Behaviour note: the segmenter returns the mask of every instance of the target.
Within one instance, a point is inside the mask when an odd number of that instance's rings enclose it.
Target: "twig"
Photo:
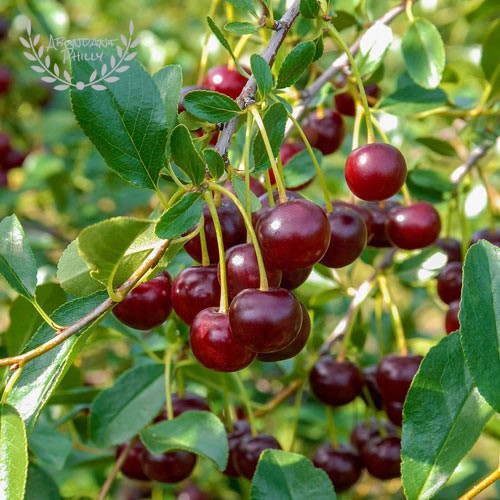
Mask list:
[[[295,392],[301,387],[303,383],[303,379],[297,379],[292,382],[285,388],[277,394],[269,401],[262,407],[258,410],[254,412],[254,417],[257,418],[262,416],[276,408],[281,403]]]
[[[458,167],[451,173],[449,178],[454,185],[458,186],[463,179],[475,164],[482,158],[486,155],[489,149],[493,146],[493,142],[484,142],[484,143],[474,148],[464,163]]]
[[[475,485],[460,498],[460,500],[470,500],[475,497],[484,490],[495,482],[500,479],[500,466],[478,483]]]

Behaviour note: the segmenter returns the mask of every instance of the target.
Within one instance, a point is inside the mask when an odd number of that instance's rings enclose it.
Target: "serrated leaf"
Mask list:
[[[465,361],[458,333],[453,333],[443,339],[430,350],[422,362],[409,390],[404,406],[403,415],[402,450],[402,478],[404,490],[407,498],[423,500],[433,498],[436,493],[446,482],[465,455],[477,440],[485,424],[492,415],[492,410],[486,403],[475,386]]]
[[[258,89],[263,100],[266,97],[273,87],[273,77],[269,65],[261,56],[257,54],[253,54],[250,60],[252,73],[256,81]]]
[[[12,500],[23,500],[28,470],[28,455],[26,429],[23,421],[15,408],[7,404],[0,403],[0,498]]]
[[[149,364],[135,367],[127,371],[120,376],[112,387],[101,392],[94,401],[90,414],[90,436],[94,443],[101,447],[105,447],[123,443],[136,435],[158,415],[165,402],[164,366],[158,364]]]
[[[178,125],[172,132],[170,140],[170,147],[173,160],[176,163],[195,185],[200,185],[205,179],[205,164],[203,160],[195,147],[190,133],[186,126],[182,125]]]
[[[186,94],[183,101],[185,109],[190,113],[198,117],[211,123],[223,123],[228,121],[242,113],[242,111],[236,102],[226,95],[213,91],[195,90]]]
[[[278,75],[277,88],[283,88],[288,87],[294,84],[299,78],[303,72],[313,60],[316,53],[316,44],[312,41],[298,43],[293,49],[285,58],[280,68]]]
[[[237,35],[241,35],[252,34],[258,31],[260,27],[254,24],[247,22],[229,22],[224,25],[224,29],[229,32]]]
[[[207,22],[212,32],[216,37],[221,44],[228,52],[233,60],[236,62],[236,58],[232,49],[229,43],[222,32],[212,19],[207,15]]]
[[[425,88],[431,89],[436,88],[440,84],[445,65],[445,48],[440,33],[432,23],[426,19],[416,18],[404,35],[402,43],[402,51],[406,66],[411,77],[417,84]]]
[[[174,450],[183,450],[191,452],[211,460],[221,472],[226,467],[229,453],[227,436],[224,426],[218,417],[207,411],[187,411],[173,419],[160,422],[141,432],[141,439],[149,450],[154,453],[161,453]]]
[[[383,98],[379,103],[378,108],[382,109],[386,112],[402,116],[410,116],[414,114],[438,107],[447,103],[447,94],[441,89],[437,89],[429,90],[417,85],[408,85],[398,89],[390,95]]]
[[[182,85],[182,67],[179,65],[170,65],[163,68],[153,75],[153,79],[157,87],[164,106],[166,118],[166,125],[168,130],[173,129],[176,123],[178,106]]]
[[[417,137],[415,140],[426,147],[435,152],[443,156],[448,156],[452,157],[457,155],[456,151],[452,145],[448,142],[434,137]]]
[[[0,273],[14,290],[29,300],[33,299],[35,294],[37,271],[37,267],[33,253],[28,243],[23,229],[15,214],[4,218],[0,223]]]
[[[500,413],[500,397],[498,389],[498,382],[500,378],[500,248],[483,239],[469,248],[466,256],[463,273],[463,284],[459,315],[460,329],[460,338],[466,361],[475,383],[480,393],[496,411]]]
[[[237,8],[248,11],[249,12],[255,16],[257,16],[257,12],[256,12],[253,0],[226,0]]]
[[[310,19],[314,19],[318,17],[320,10],[320,5],[318,0],[300,0],[300,6],[299,4],[300,14],[305,18]]]
[[[302,150],[291,158],[283,169],[283,174],[286,188],[297,188],[304,185],[316,176],[316,169],[309,153],[307,150]],[[322,159],[322,155],[320,151],[316,149],[313,149],[315,157],[319,165],[321,166]]]
[[[302,455],[275,449],[268,449],[263,452],[259,460],[251,488],[251,500],[302,500],[306,499],[325,500],[333,500],[337,498],[331,482],[326,473],[322,470],[315,467],[311,460]]]
[[[79,90],[72,88],[71,97],[73,110],[80,126],[95,145],[104,158],[108,166],[127,181],[144,188],[155,189],[160,171],[165,164],[166,129],[167,125],[163,104],[156,86],[152,79],[137,62],[131,62],[129,68],[117,82],[110,86],[96,85]],[[99,61],[73,61],[73,82],[88,81],[92,73],[101,69]],[[97,94],[94,90],[103,91]]]
[[[246,201],[247,197],[247,193],[245,181],[238,176],[234,174],[231,178],[231,183],[233,187],[235,194],[245,208],[247,205]],[[250,206],[251,212],[257,212],[261,207],[261,203],[254,193],[250,189]]]
[[[203,204],[203,199],[201,193],[186,193],[178,202],[165,211],[156,225],[155,231],[158,237],[166,239],[171,239],[179,237],[194,226],[199,220],[202,212]]]
[[[220,154],[216,151],[212,149],[208,148],[203,151],[204,159],[207,165],[209,171],[212,178],[216,180],[224,174],[225,170],[225,165],[224,160]]]
[[[368,29],[361,38],[359,49],[355,59],[359,70],[362,75],[374,72],[380,65],[393,39],[393,36],[391,28],[381,23],[376,23]]]

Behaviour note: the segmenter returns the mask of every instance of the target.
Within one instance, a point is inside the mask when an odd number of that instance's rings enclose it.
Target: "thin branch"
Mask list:
[[[480,493],[490,486],[495,482],[500,479],[500,466],[477,484],[475,485],[460,498],[460,500],[470,500],[477,496]]]
[[[281,391],[277,394],[261,408],[254,412],[254,417],[258,418],[264,415],[273,410],[294,393],[303,385],[303,380],[297,378]]]
[[[490,141],[491,142],[486,142],[474,148],[464,163],[458,167],[450,174],[450,178],[451,182],[457,186],[463,179],[467,174],[476,164],[479,160],[485,156],[494,143]]]

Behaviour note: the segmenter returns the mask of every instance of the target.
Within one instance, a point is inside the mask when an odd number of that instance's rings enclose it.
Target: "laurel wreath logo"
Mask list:
[[[41,77],[41,80],[48,83],[59,83],[53,87],[55,90],[62,91],[72,87],[78,90],[82,90],[87,87],[100,91],[104,90],[108,88],[99,82],[114,83],[121,78],[115,75],[125,72],[130,67],[122,64],[135,58],[138,52],[128,52],[139,44],[139,37],[132,41],[134,29],[133,21],[131,20],[129,26],[129,38],[122,34],[120,36],[120,40],[123,46],[117,45],[116,50],[118,59],[112,55],[108,64],[104,63],[99,72],[96,69],[90,76],[87,83],[80,81],[74,84],[71,80],[71,76],[67,70],[61,71],[57,63],[52,64],[50,55],[46,54],[44,58],[45,46],[41,45],[37,50],[36,48],[40,40],[40,34],[37,34],[32,40],[31,33],[31,23],[28,19],[27,31],[28,39],[20,37],[20,41],[24,47],[31,50],[31,52],[22,52],[28,60],[37,64],[31,65],[31,68],[38,73],[50,75]]]

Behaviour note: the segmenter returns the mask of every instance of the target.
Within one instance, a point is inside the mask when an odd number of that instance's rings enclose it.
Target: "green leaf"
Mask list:
[[[463,273],[463,284],[459,315],[460,329],[460,338],[466,361],[475,383],[480,393],[496,411],[500,413],[500,395],[498,389],[498,382],[500,378],[500,249],[484,239],[469,248],[466,256]]]
[[[423,500],[433,498],[436,493],[446,482],[465,455],[477,440],[483,427],[493,413],[475,386],[465,361],[458,334],[454,333],[443,339],[427,353],[413,381],[405,401],[403,414],[402,453],[402,478],[404,490],[407,498]]]
[[[434,137],[417,137],[415,140],[429,149],[443,156],[447,156],[452,157],[457,155],[455,148],[448,142]]]
[[[154,81],[135,60],[127,61],[129,68],[120,74],[120,79],[102,91],[96,91],[90,86],[80,90],[72,88],[71,94],[72,108],[79,124],[85,133],[90,138],[104,158],[108,166],[127,181],[144,188],[155,189],[160,171],[165,164],[165,151],[167,136],[167,125],[164,105]],[[87,82],[94,71],[101,71],[102,61],[82,61],[72,63],[74,82]]]
[[[324,50],[324,45],[323,36],[321,33],[314,41],[314,42],[316,46],[316,50],[315,54],[313,58],[313,62],[318,60],[323,56]]]
[[[486,77],[492,86],[491,96],[494,98],[500,89],[500,67],[498,63],[498,52],[500,45],[500,19],[497,19],[490,27],[483,43],[481,59],[481,66]]]
[[[113,279],[113,285],[119,285],[114,278],[116,274],[122,259],[129,248],[137,237],[149,227],[153,222],[148,220],[128,218],[126,217],[116,217],[95,224],[84,229],[80,234],[78,238],[78,249],[80,254],[90,268],[92,277],[105,285],[108,285],[108,280]]]
[[[283,169],[283,173],[286,187],[296,188],[308,182],[316,176],[316,171],[313,162],[309,153],[306,149],[296,154],[288,161]],[[316,160],[321,168],[322,156],[320,151],[316,149],[313,149]]]
[[[26,429],[23,421],[15,408],[7,404],[0,403],[0,498],[12,500],[23,500],[28,470],[28,455]]]
[[[378,107],[386,112],[402,116],[411,116],[417,113],[432,109],[447,103],[447,95],[443,90],[439,89],[428,90],[417,85],[408,85],[398,89],[394,92],[381,100]]]
[[[224,174],[225,170],[225,164],[224,160],[220,154],[214,149],[207,148],[203,150],[203,155],[209,171],[212,178],[216,180]]]
[[[409,73],[412,79],[419,85],[425,88],[431,89],[436,88],[440,84],[445,65],[445,48],[440,34],[436,27],[427,19],[417,18],[405,33],[402,43],[402,52]]]
[[[7,398],[7,402],[16,408],[26,424],[28,432],[32,431],[39,414],[85,342],[88,332],[98,320],[90,324],[78,333],[67,339],[59,345],[30,361],[24,366],[22,371]],[[65,304],[54,311],[52,319],[59,324],[68,326],[88,314],[107,299],[107,293],[99,292],[89,297],[75,299]],[[25,348],[24,352],[31,350],[54,338],[54,330],[44,323],[40,327]]]
[[[182,67],[179,65],[168,65],[153,75],[153,79],[156,85],[162,101],[164,105],[166,120],[166,126],[168,130],[173,129],[176,123],[178,107],[182,85]]]
[[[284,136],[287,119],[287,113],[285,107],[280,103],[274,103],[268,109],[263,119],[264,126],[269,139],[274,157],[276,158],[279,152]],[[260,130],[255,139],[253,148],[254,162],[254,172],[257,173],[270,167],[270,163]]]
[[[156,226],[155,231],[158,236],[165,239],[176,238],[180,236],[193,227],[199,220],[202,212],[203,204],[203,199],[201,193],[194,193],[187,193],[176,203],[164,212]]]
[[[61,498],[57,485],[51,476],[50,476],[41,468],[33,464],[29,464],[28,471],[28,475],[24,500],[60,500]]]
[[[211,30],[221,44],[228,52],[235,63],[237,67],[240,66],[229,43],[222,32],[212,19],[207,15],[207,22]]]
[[[331,482],[327,475],[323,470],[316,468],[310,460],[303,455],[279,450],[269,449],[262,452],[251,487],[251,500],[302,500],[306,499],[325,500],[333,500],[337,498]]]
[[[447,177],[444,172],[423,168],[415,168],[408,173],[406,182],[411,194],[423,200],[431,202],[439,202],[444,200],[446,193],[452,192],[455,187],[453,183]]]
[[[38,458],[43,464],[57,470],[62,470],[69,455],[72,449],[72,443],[71,439],[68,435],[64,435],[57,431],[53,424],[41,418],[29,438],[29,448]]]
[[[258,31],[260,27],[254,24],[247,22],[232,22],[224,24],[224,29],[229,32],[237,35],[241,35],[252,34]]]
[[[254,6],[253,0],[226,0],[237,8],[248,11],[249,12],[255,16],[257,16],[257,13]]]
[[[187,93],[184,99],[184,106],[187,111],[192,114],[211,123],[223,123],[228,121],[242,113],[242,111],[236,102],[227,96],[218,92],[210,91],[197,90]]]
[[[320,10],[320,5],[318,0],[300,0],[300,4],[299,6],[300,10],[300,14],[305,18],[314,19],[318,17]]]
[[[246,207],[246,196],[247,192],[246,188],[245,181],[238,176],[234,174],[231,178],[231,183],[233,187],[235,193],[237,197],[243,205],[243,207]],[[251,212],[255,212],[261,208],[261,204],[259,200],[254,193],[250,190],[250,204]]]
[[[426,282],[436,277],[445,265],[447,261],[447,257],[443,250],[436,247],[430,247],[420,251],[416,254],[409,254],[408,257],[394,264],[394,272],[401,281],[408,284]]]
[[[278,75],[277,88],[283,88],[288,87],[294,84],[299,78],[303,72],[313,60],[316,53],[316,44],[312,41],[298,43],[293,49],[285,58],[280,68]]]
[[[120,376],[112,387],[101,392],[92,405],[90,416],[90,437],[97,446],[104,447],[120,444],[130,439],[136,435],[158,415],[165,402],[164,366],[157,364],[148,364],[141,366],[135,367],[127,371]]]
[[[195,147],[190,133],[186,126],[182,125],[178,125],[172,132],[170,142],[171,153],[174,161],[183,171],[195,185],[199,185],[205,180],[205,165],[203,160]]]
[[[227,464],[229,450],[226,432],[223,424],[214,414],[203,411],[187,411],[173,419],[160,422],[145,430],[141,434],[141,439],[149,450],[154,453],[161,453],[174,450],[183,450],[192,452],[211,460],[220,471],[224,470]]]
[[[360,74],[368,74],[373,72],[380,66],[387,51],[393,39],[392,29],[383,23],[376,23],[369,28],[361,38],[360,43],[359,50],[355,58]]]
[[[0,223],[0,273],[12,288],[24,297],[31,301],[34,297],[35,293],[37,272],[37,267],[33,253],[28,243],[23,229],[15,214],[4,218]]]
[[[273,77],[269,65],[261,56],[257,54],[253,54],[250,60],[252,73],[256,81],[258,89],[263,100],[269,93],[273,87]]]

